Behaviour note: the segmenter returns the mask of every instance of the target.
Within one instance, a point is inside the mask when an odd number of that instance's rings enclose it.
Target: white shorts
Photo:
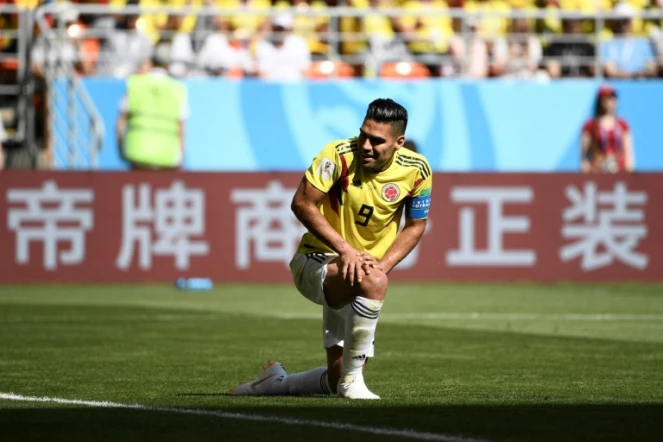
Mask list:
[[[299,292],[309,300],[323,307],[323,348],[329,348],[335,346],[343,347],[343,341],[345,326],[345,319],[350,305],[339,310],[331,308],[327,305],[324,294],[323,284],[327,273],[327,264],[334,260],[338,255],[313,252],[306,254],[296,253],[289,264],[295,285]],[[367,357],[373,357],[374,353],[373,345],[367,353]]]

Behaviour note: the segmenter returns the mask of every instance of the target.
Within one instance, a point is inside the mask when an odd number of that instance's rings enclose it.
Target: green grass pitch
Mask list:
[[[383,398],[380,402],[351,402],[335,397],[273,397],[235,398],[224,394],[239,382],[253,379],[268,359],[279,360],[291,373],[323,365],[320,310],[288,285],[220,285],[210,292],[181,292],[164,285],[0,286],[0,396],[0,440],[15,441],[340,441],[406,440],[557,441],[656,441],[663,439],[663,285],[512,285],[393,284],[387,297],[376,335],[376,357],[370,360],[365,374],[368,387]],[[144,405],[152,409],[123,408],[9,399],[9,393],[23,397],[41,397]]]

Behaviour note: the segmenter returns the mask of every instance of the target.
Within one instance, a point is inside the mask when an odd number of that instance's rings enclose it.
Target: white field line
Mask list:
[[[594,313],[580,314],[570,313],[562,314],[528,313],[441,312],[431,312],[429,313],[383,313],[380,317],[380,321],[437,320],[462,321],[563,321],[586,322],[663,322],[663,314],[626,314]],[[178,322],[196,320],[222,320],[225,312],[220,312],[216,314],[192,314],[121,315],[116,318],[112,317],[97,318],[83,315],[47,315],[25,316],[0,316],[0,324],[23,323],[46,323],[99,322],[131,321],[152,322]],[[233,312],[233,314],[247,314],[251,316],[268,317],[287,320],[308,319],[321,319],[322,313],[269,313]]]
[[[414,320],[422,319],[439,320],[463,320],[492,321],[499,320],[522,321],[585,321],[589,322],[600,321],[663,321],[663,314],[615,314],[603,313],[581,314],[550,314],[528,313],[491,313],[469,312],[450,312],[436,313],[385,313],[380,316],[380,320],[391,321]],[[322,317],[318,314],[300,314],[296,313],[279,314],[273,316],[283,319],[312,319]]]
[[[100,408],[113,408],[130,409],[143,411],[194,415],[211,416],[226,419],[280,423],[288,425],[324,428],[353,431],[378,435],[399,437],[419,440],[449,442],[489,442],[482,440],[434,433],[420,432],[413,430],[402,430],[323,421],[248,414],[209,410],[162,407],[155,407],[137,404],[124,404],[107,401],[94,401],[75,399],[67,399],[61,398],[24,396],[11,393],[0,393],[0,399],[14,401],[31,402],[54,403],[66,405],[76,405]]]

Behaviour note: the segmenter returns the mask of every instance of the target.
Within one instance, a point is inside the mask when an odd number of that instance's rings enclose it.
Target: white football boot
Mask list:
[[[380,399],[380,397],[371,392],[366,386],[362,374],[356,375],[348,375],[342,376],[338,383],[337,388],[338,396],[351,399],[366,399],[375,400]]]
[[[285,369],[281,363],[272,361],[268,361],[268,363],[262,367],[263,372],[258,378],[253,381],[240,384],[229,392],[230,395],[241,396],[257,396],[275,394],[272,390],[273,385],[282,381],[287,374]]]

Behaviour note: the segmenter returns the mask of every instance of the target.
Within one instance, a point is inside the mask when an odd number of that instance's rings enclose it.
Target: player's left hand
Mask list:
[[[371,269],[376,269],[380,270],[384,272],[384,269],[381,263],[373,256],[367,253],[361,253],[362,263],[362,268],[367,275],[369,275]]]

